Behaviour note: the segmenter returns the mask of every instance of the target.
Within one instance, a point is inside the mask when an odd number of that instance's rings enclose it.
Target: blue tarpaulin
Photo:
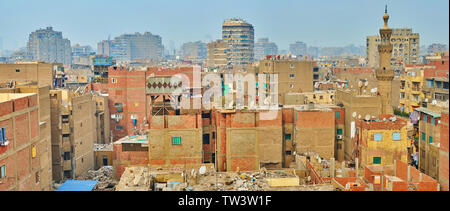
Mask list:
[[[98,182],[98,181],[79,180],[67,180],[66,182],[59,187],[56,191],[92,191]]]

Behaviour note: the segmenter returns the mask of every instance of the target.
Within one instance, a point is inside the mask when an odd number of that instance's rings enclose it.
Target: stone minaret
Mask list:
[[[381,43],[378,47],[379,57],[379,66],[376,70],[376,77],[378,81],[378,91],[381,96],[382,107],[381,114],[393,114],[393,109],[391,105],[392,101],[392,95],[391,97],[392,89],[392,83],[394,76],[394,71],[391,70],[391,64],[390,66],[391,59],[391,55],[393,48],[393,46],[390,41],[392,33],[392,30],[388,26],[389,15],[387,13],[387,7],[386,5],[385,15],[383,16],[384,22],[384,27],[380,29],[380,33]]]

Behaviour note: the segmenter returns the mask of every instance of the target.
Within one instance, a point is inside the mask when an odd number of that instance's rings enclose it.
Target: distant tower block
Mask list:
[[[388,26],[389,15],[387,13],[387,7],[386,5],[385,15],[383,16],[384,22],[384,27],[380,29],[381,43],[378,47],[379,57],[379,66],[376,70],[376,77],[378,81],[378,91],[381,96],[382,107],[381,114],[393,114],[393,109],[391,105],[392,101],[392,95],[391,97],[392,89],[392,83],[394,76],[394,71],[391,70],[391,64],[390,66],[391,59],[391,55],[393,48],[393,46],[390,41],[392,33],[392,30]]]

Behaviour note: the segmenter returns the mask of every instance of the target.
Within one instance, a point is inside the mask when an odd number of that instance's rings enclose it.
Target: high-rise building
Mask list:
[[[290,54],[297,56],[303,55],[301,56],[303,56],[307,54],[307,47],[306,43],[297,41],[296,43],[290,44],[289,49]]]
[[[257,42],[255,44],[254,50],[255,60],[258,60],[265,59],[263,58],[267,55],[277,55],[278,53],[278,49],[277,45],[273,42],[271,42],[270,43],[269,38],[259,38]]]
[[[163,54],[163,50],[162,39],[159,35],[154,35],[149,32],[145,32],[144,34],[137,32],[134,34],[124,34],[110,41],[103,41],[98,44],[98,49],[100,49],[98,53],[111,56],[117,61],[130,61],[140,59],[150,59],[154,60],[162,58]]]
[[[224,21],[222,29],[222,37],[223,41],[227,43],[226,49],[227,61],[227,65],[244,65],[252,63],[254,59],[254,29],[252,25],[241,19],[232,18]]]
[[[205,59],[207,54],[207,44],[200,41],[196,41],[198,42],[192,42],[184,43],[182,46],[182,54],[184,59],[190,59],[194,60],[201,59]]]
[[[110,56],[111,50],[111,40],[104,40],[100,42],[97,45],[97,54],[101,55]]]
[[[52,27],[48,27],[45,29],[40,29],[34,32],[29,35],[29,40],[27,44],[27,52],[33,61],[34,60],[44,61],[48,63],[62,63],[68,65],[72,63],[71,50],[70,40],[62,38],[62,32],[53,31]]]
[[[380,30],[380,43],[378,46],[379,62],[379,66],[376,70],[376,77],[378,81],[378,91],[381,96],[381,104],[382,108],[381,113],[384,114],[393,114],[393,109],[391,105],[392,101],[392,95],[391,97],[392,89],[392,83],[394,76],[394,72],[391,68],[391,56],[393,49],[393,45],[391,42],[391,35],[393,34],[393,30],[389,28],[388,24],[389,16],[387,13],[387,7],[384,16],[383,15],[384,25]]]
[[[390,63],[394,69],[398,70],[402,68],[404,64],[417,64],[419,61],[419,52],[420,48],[419,45],[420,37],[418,33],[413,33],[411,28],[399,28],[395,29],[392,29],[391,43],[393,44],[393,50],[392,57]],[[367,36],[367,49],[368,67],[377,67],[379,55],[377,46],[382,42],[380,36]]]
[[[210,67],[216,67],[223,66],[227,65],[227,58],[226,51],[227,45],[225,41],[222,40],[218,40],[207,44],[207,66]]]

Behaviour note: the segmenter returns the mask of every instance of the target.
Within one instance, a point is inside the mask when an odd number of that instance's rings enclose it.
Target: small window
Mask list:
[[[172,145],[181,145],[181,137],[172,137]]]
[[[401,133],[399,132],[394,132],[392,135],[392,140],[395,141],[400,141],[401,139]]]
[[[113,78],[111,78],[111,82],[113,83],[117,83],[117,79]]]
[[[340,111],[335,111],[335,119],[339,119],[340,117]]]
[[[210,144],[210,135],[208,134],[203,134],[203,144]]]
[[[64,152],[64,160],[70,160],[70,152]]]
[[[20,69],[17,69],[14,71],[19,72],[20,72]]]
[[[382,134],[380,133],[375,133],[374,136],[374,141],[382,141]]]
[[[429,137],[429,142],[430,144],[433,143],[433,139],[430,135]]]
[[[290,78],[295,78],[295,74],[290,74]]]
[[[123,130],[123,126],[119,125],[116,125],[115,128],[115,130]]]
[[[293,153],[290,151],[286,151],[286,155],[291,155]]]
[[[425,141],[426,139],[426,134],[424,133],[422,133],[422,140]]]
[[[294,64],[290,64],[290,68],[293,69],[295,67]]]
[[[6,169],[5,165],[1,165],[3,166],[0,166],[0,179],[3,178],[7,177],[6,176]]]
[[[336,131],[337,135],[342,135],[343,133],[343,129],[337,129],[337,133]]]
[[[434,125],[435,125],[435,118],[430,118],[431,120],[431,124]]]
[[[291,140],[291,134],[285,134],[285,140],[287,141]]]
[[[381,164],[381,157],[373,157],[373,164]]]

